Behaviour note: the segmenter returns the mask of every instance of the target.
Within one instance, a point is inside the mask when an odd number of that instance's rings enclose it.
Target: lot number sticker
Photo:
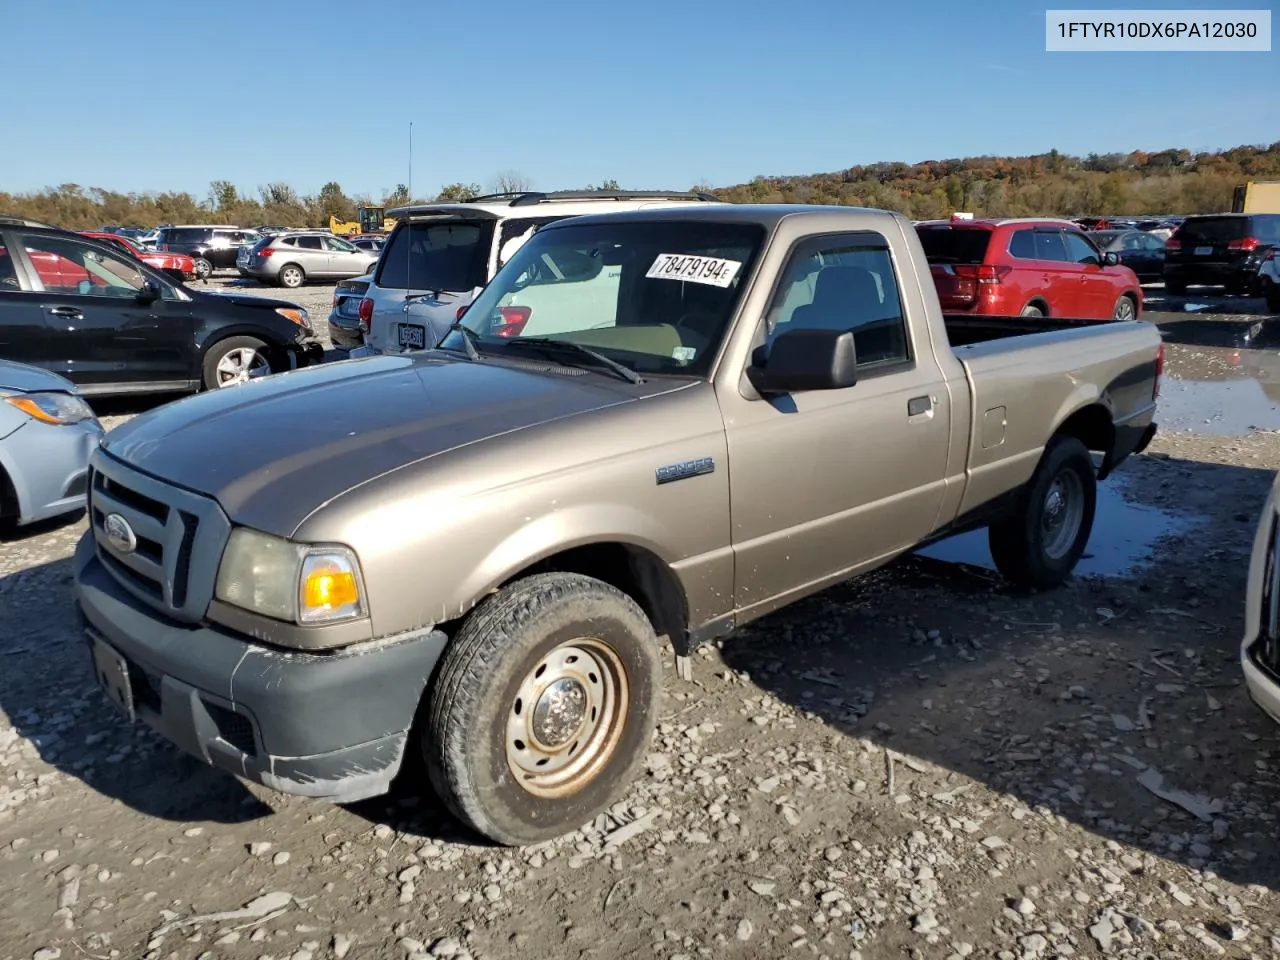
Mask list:
[[[645,276],[649,278],[671,279],[705,284],[723,288],[728,287],[743,264],[739,261],[711,257],[680,254],[664,253],[659,254]]]

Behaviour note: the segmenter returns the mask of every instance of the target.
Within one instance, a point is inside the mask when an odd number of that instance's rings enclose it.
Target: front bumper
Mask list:
[[[324,358],[325,348],[319,338],[313,335],[307,335],[294,342],[290,351],[291,363],[294,368],[298,368],[316,365],[322,362]]]
[[[1276,722],[1280,724],[1280,675],[1262,660],[1262,645],[1259,641],[1242,649],[1241,662],[1246,684],[1253,701]]]
[[[386,793],[401,765],[419,703],[447,639],[437,630],[418,631],[353,650],[318,654],[271,649],[216,626],[179,624],[161,617],[119,585],[99,559],[91,531],[78,543],[74,559],[76,604],[90,645],[103,643],[127,663],[131,707],[136,717],[179,748],[213,766],[285,793],[346,803]]]
[[[97,419],[69,425],[50,425],[31,420],[4,438],[2,460],[17,495],[19,509],[18,524],[23,525],[73,512],[85,507],[88,462],[105,432]]]

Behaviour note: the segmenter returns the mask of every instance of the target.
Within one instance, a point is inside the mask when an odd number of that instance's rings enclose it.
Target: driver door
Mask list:
[[[50,362],[47,367],[90,391],[104,392],[165,382],[186,384],[190,380],[195,338],[188,311],[169,285],[144,272],[140,264],[77,239],[43,234],[20,235],[22,247],[40,284],[27,294],[41,310],[47,325]],[[162,298],[149,304],[139,303],[137,297],[147,279],[153,279],[163,290]]]

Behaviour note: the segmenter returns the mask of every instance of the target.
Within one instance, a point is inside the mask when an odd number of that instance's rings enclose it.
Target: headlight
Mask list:
[[[276,308],[275,312],[279,315],[304,328],[310,329],[309,314],[305,309],[299,308]]]
[[[44,423],[58,425],[67,425],[95,419],[95,414],[83,398],[71,394],[50,391],[46,392],[29,393],[4,397],[5,401],[37,420]]]
[[[236,528],[231,534],[219,568],[215,593],[219,600],[274,619],[308,625],[324,624],[358,618],[366,614],[361,576],[356,558],[351,550],[341,546],[300,544],[245,528]]]

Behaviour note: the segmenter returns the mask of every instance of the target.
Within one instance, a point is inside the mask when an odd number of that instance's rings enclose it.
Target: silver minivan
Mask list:
[[[237,260],[237,268],[242,275],[252,277],[264,282],[291,288],[299,287],[309,280],[338,280],[364,275],[377,261],[379,253],[359,249],[344,239],[322,232],[302,232],[296,231],[263,238],[254,245],[242,249]]]

